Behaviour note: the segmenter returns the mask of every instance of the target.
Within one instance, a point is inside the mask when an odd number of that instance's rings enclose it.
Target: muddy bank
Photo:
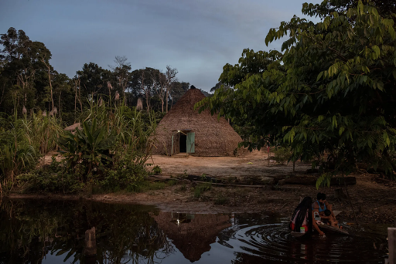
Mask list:
[[[235,182],[260,185],[249,180],[258,178],[263,184],[257,188],[230,186],[220,186],[212,184],[210,190],[203,192],[198,196],[194,193],[198,183],[185,179],[176,181],[176,185],[170,186],[160,190],[153,190],[143,193],[115,193],[96,195],[50,195],[22,194],[12,193],[9,198],[73,199],[71,200],[84,199],[109,203],[134,203],[150,205],[155,205],[164,211],[170,211],[200,213],[257,212],[277,212],[287,216],[291,214],[301,197],[310,196],[315,199],[318,191],[326,193],[328,197],[328,202],[333,204],[334,210],[342,211],[338,218],[345,222],[355,222],[355,215],[359,223],[381,223],[396,226],[396,187],[394,183],[378,180],[375,175],[362,173],[351,175],[356,177],[356,185],[342,187],[344,193],[348,192],[351,198],[352,207],[348,200],[338,200],[334,195],[334,191],[340,187],[321,188],[317,190],[314,186],[307,186],[295,184],[274,185],[273,179],[277,177],[291,177],[305,174],[306,170],[312,167],[308,164],[296,163],[296,173],[292,173],[293,169],[291,164],[277,164],[268,158],[268,153],[264,151],[254,151],[239,157],[198,157],[182,155],[171,157],[154,155],[148,162],[161,167],[163,176],[159,176],[158,179],[167,178],[190,174],[217,179],[230,179],[231,186]],[[45,164],[50,161],[51,157],[45,157]]]
[[[258,212],[277,212],[286,216],[291,214],[301,197],[310,196],[315,198],[318,191],[314,186],[286,185],[276,187],[268,186],[261,188],[235,187],[217,187],[213,184],[210,190],[204,192],[197,198],[194,191],[198,184],[184,180],[160,190],[153,190],[143,193],[117,193],[94,195],[52,195],[20,194],[14,193],[9,196],[13,199],[22,198],[61,199],[79,200],[83,199],[108,203],[133,203],[149,205],[154,205],[164,211],[199,213]],[[377,223],[395,225],[396,217],[396,188],[378,183],[373,180],[372,175],[363,175],[357,175],[357,184],[353,186],[348,186],[348,192],[351,197],[353,209],[347,200],[340,201],[334,197],[334,190],[339,187],[320,188],[320,192],[325,192],[329,203],[333,204],[334,210],[342,211],[338,218],[344,222],[355,222],[354,212],[359,223]]]

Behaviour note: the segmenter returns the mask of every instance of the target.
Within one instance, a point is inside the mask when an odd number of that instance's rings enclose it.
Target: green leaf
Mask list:
[[[375,59],[379,58],[380,56],[380,50],[378,46],[376,45],[375,44],[372,48],[372,49],[375,53]]]
[[[319,81],[322,76],[323,76],[323,72],[320,72],[318,76],[316,81]]]

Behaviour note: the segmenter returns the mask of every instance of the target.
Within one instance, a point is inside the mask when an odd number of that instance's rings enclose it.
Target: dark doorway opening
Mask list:
[[[180,153],[186,153],[186,144],[187,138],[185,134],[181,133],[180,134]]]

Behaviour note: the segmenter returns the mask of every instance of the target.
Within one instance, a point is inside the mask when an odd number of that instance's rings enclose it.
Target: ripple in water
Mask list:
[[[354,236],[342,236],[335,234],[329,234],[324,238],[317,236],[313,236],[309,239],[299,240],[291,236],[287,226],[287,219],[277,219],[265,218],[263,224],[257,224],[249,223],[249,219],[245,219],[222,232],[219,236],[218,243],[229,248],[232,248],[236,257],[233,263],[237,264],[242,263],[384,263],[384,257],[387,251],[386,233],[366,229],[353,232]],[[238,217],[235,219],[242,219]]]

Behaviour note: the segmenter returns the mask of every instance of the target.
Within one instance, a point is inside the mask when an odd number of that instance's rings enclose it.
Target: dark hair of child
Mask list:
[[[295,229],[291,231],[295,231],[299,232],[300,228],[302,225],[304,221],[304,219],[306,219],[308,228],[308,233],[312,233],[312,198],[310,197],[305,197],[301,202],[296,208],[293,213],[292,218],[293,219],[296,217],[295,225]],[[298,213],[297,218],[296,216]],[[307,215],[308,212],[308,217]]]
[[[317,195],[317,200],[326,200],[326,194],[319,192]]]

